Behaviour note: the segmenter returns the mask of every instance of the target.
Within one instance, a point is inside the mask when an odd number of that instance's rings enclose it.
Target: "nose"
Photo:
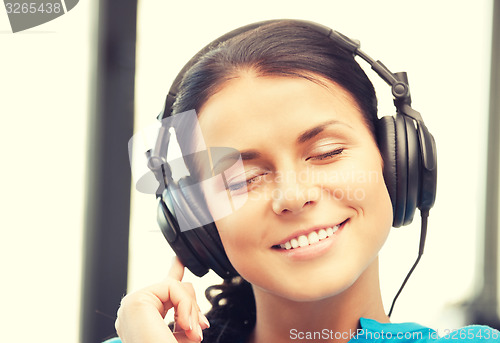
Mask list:
[[[308,207],[313,206],[318,201],[319,197],[320,189],[299,180],[295,177],[289,176],[275,183],[275,187],[272,192],[272,210],[278,215],[282,215],[288,213],[299,213],[303,211]]]

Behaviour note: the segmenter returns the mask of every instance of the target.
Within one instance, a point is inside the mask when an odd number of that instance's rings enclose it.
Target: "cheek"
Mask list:
[[[354,178],[354,182],[352,186],[353,198],[368,209],[373,209],[382,211],[381,215],[384,214],[392,217],[392,206],[391,202],[381,169],[373,168],[365,169],[359,172],[357,176]]]
[[[379,174],[379,182],[377,182],[372,184],[372,191],[370,196],[367,195],[367,204],[369,207],[369,213],[366,214],[370,217],[374,224],[372,228],[374,229],[373,235],[375,240],[379,241],[379,250],[385,242],[392,226],[393,216],[392,204],[382,174]]]
[[[220,219],[215,221],[218,232],[227,255],[230,261],[238,272],[240,270],[241,260],[248,256],[248,251],[254,252],[258,250],[260,233],[262,230],[262,222],[265,221],[265,216],[262,212],[262,206],[258,206],[258,203],[249,201],[242,207],[237,210],[233,213]]]
[[[382,169],[382,160],[378,151],[371,147],[356,151],[337,166],[332,165],[332,168],[337,168],[334,172],[336,181],[329,184],[329,193],[334,192],[336,200],[355,211],[356,216],[363,219],[362,232],[375,241],[385,240],[392,226],[393,213],[391,200],[384,179]]]
[[[382,171],[381,160],[376,159],[370,163],[365,164],[352,186],[354,199],[353,206],[356,206],[359,213],[367,219],[365,234],[380,248],[384,243],[389,233],[392,226],[393,216],[392,204],[384,179]]]
[[[377,217],[382,221],[387,224],[388,228],[392,227],[393,213],[392,204],[386,184],[384,178],[382,168],[382,161],[381,157],[377,153],[377,159],[372,163],[376,165],[368,173],[368,184],[371,184],[370,191],[370,196],[366,198],[368,198],[377,213]]]

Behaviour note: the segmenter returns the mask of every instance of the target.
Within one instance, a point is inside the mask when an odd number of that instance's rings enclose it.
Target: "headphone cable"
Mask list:
[[[424,251],[427,229],[427,224],[428,220],[429,210],[421,211],[421,231],[418,256],[416,260],[408,273],[405,278],[400,288],[394,298],[388,315],[390,318],[396,301],[403,289],[409,278],[419,262]]]

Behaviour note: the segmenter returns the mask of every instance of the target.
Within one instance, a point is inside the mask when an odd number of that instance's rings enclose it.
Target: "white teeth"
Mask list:
[[[319,242],[319,238],[318,234],[314,231],[313,231],[307,236],[309,243],[309,244],[313,244]]]
[[[328,228],[310,232],[307,236],[305,235],[301,235],[298,237],[290,240],[283,244],[279,244],[281,248],[286,250],[293,249],[300,247],[304,247],[309,245],[314,244],[331,236],[340,228],[340,225],[337,225],[333,227],[328,227]]]
[[[309,243],[307,237],[304,235],[302,235],[298,237],[298,243],[300,247],[304,247],[308,245],[309,245]]]
[[[322,229],[318,231],[319,240],[323,240],[323,239],[327,238],[327,234],[325,229]]]

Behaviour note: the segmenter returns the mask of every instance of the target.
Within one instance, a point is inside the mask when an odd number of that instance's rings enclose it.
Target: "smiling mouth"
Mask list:
[[[346,220],[339,224],[335,226],[320,229],[313,231],[306,235],[300,235],[282,244],[271,246],[275,249],[280,249],[287,250],[300,248],[315,244],[334,235],[348,220],[347,218]]]

